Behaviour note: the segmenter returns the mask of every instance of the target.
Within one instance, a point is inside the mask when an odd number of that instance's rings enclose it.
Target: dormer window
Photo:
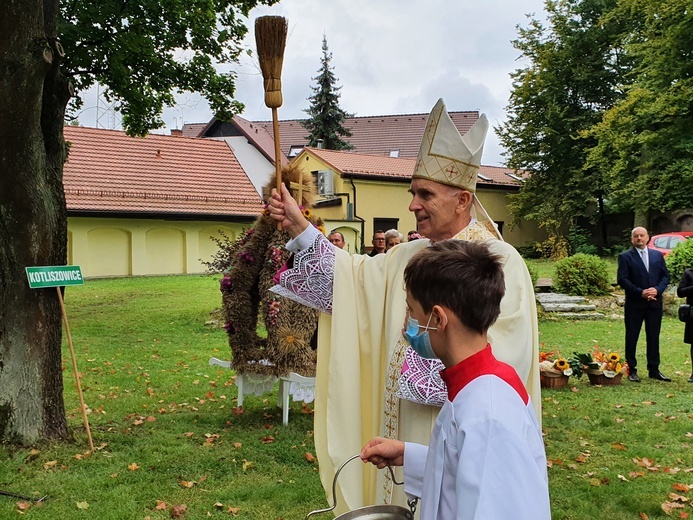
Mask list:
[[[289,150],[288,157],[289,158],[293,158],[297,156],[301,151],[304,147],[303,145],[291,145]]]
[[[389,155],[389,157],[394,158],[398,158],[400,153],[400,151],[398,150],[390,150]]]

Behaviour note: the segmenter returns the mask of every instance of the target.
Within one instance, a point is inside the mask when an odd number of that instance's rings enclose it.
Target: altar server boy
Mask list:
[[[361,457],[364,462],[371,462],[381,469],[388,465],[404,466],[405,491],[410,498],[421,498],[421,520],[478,519],[551,520],[546,459],[542,435],[527,391],[513,367],[495,359],[486,332],[500,314],[500,303],[505,291],[501,259],[490,252],[487,243],[445,240],[425,249],[412,258],[403,272],[407,294],[408,320],[403,334],[417,353],[426,358],[438,357],[446,368],[440,372],[449,393],[432,430],[430,446],[377,437],[364,446]]]

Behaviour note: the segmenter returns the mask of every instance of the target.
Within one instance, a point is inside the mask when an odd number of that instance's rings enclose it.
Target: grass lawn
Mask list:
[[[31,506],[23,516],[38,519],[165,519],[180,513],[185,518],[302,519],[308,511],[326,506],[315,463],[308,462],[306,453],[314,454],[311,414],[298,403],[292,406],[289,425],[282,427],[280,409],[276,407],[277,389],[261,398],[247,395],[243,413],[236,408],[236,389],[231,371],[208,366],[209,357],[229,357],[225,331],[203,325],[221,300],[215,276],[179,276],[88,281],[84,287],[67,288],[66,302],[96,452],[89,457],[67,345],[64,350],[65,398],[73,442],[38,446],[35,450],[0,445],[0,490],[35,496],[50,495],[42,506]],[[618,387],[591,387],[585,378],[572,381],[572,388],[543,391],[543,418],[554,519],[570,520],[667,518],[661,507],[672,492],[693,498],[681,485],[693,482],[693,408],[690,397],[688,346],[682,343],[682,323],[665,317],[662,334],[662,371],[675,380],[668,384],[645,380],[639,385],[625,383]],[[589,350],[595,341],[604,349],[622,352],[622,322],[540,322],[542,348],[569,353]],[[0,496],[0,518],[18,518],[20,500]],[[680,519],[679,512],[693,513],[690,504],[671,515]],[[640,358],[644,365],[644,346]]]

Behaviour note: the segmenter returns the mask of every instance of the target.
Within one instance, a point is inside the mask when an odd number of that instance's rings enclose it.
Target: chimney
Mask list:
[[[170,132],[171,135],[174,136],[182,137],[183,136],[183,132],[182,129],[171,129]]]
[[[322,139],[318,139],[317,142],[317,148],[319,149],[323,149],[323,141]]]

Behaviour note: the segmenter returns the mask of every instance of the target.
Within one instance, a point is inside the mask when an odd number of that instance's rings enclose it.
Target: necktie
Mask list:
[[[649,272],[649,261],[647,249],[646,248],[641,250],[640,251],[641,257],[647,271]]]

